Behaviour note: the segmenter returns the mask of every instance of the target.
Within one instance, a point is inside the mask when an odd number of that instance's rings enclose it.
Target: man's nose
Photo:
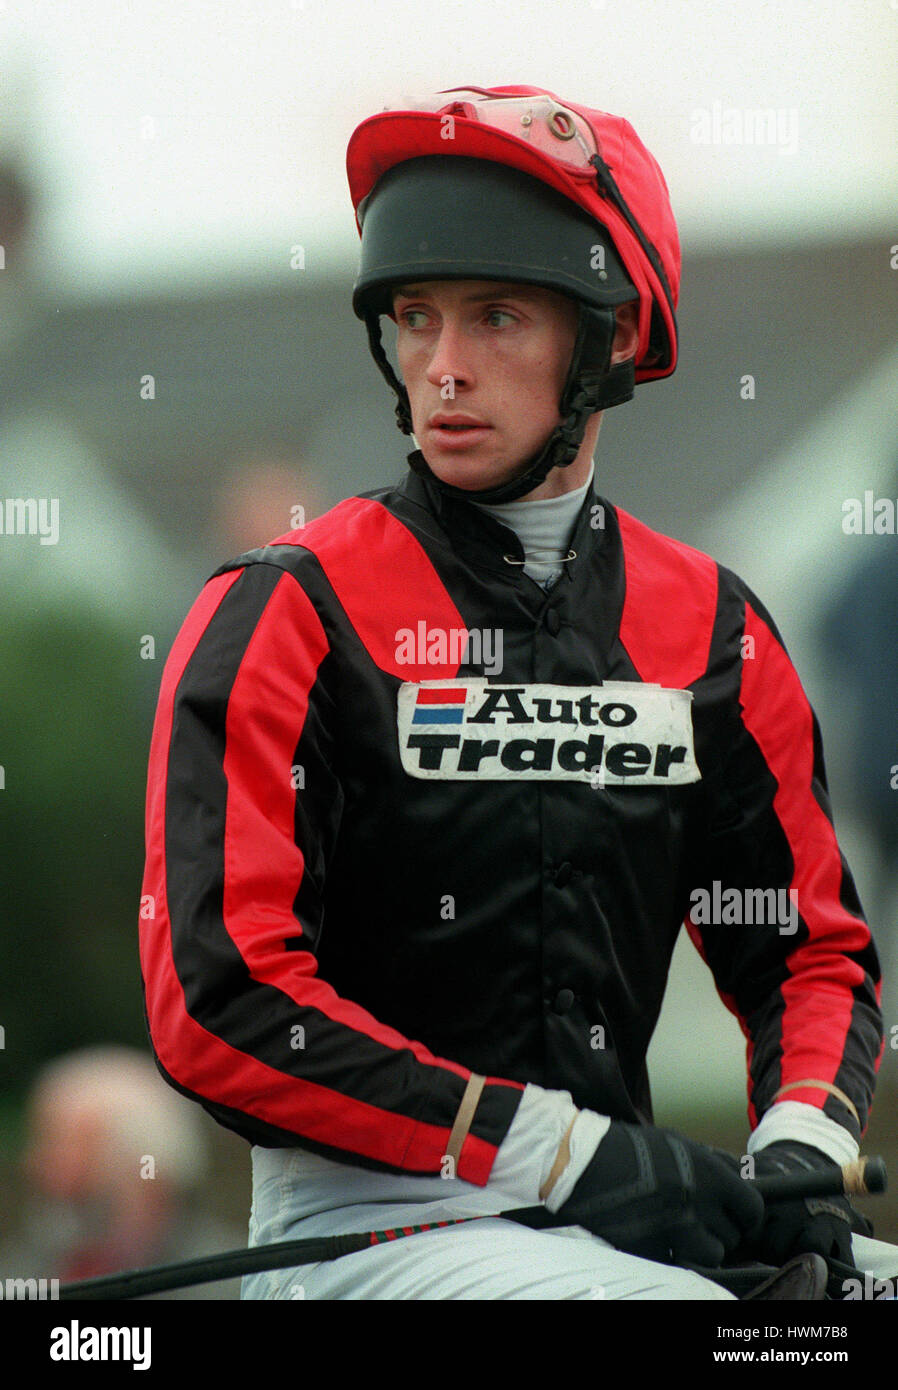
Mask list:
[[[452,318],[445,318],[442,323],[435,341],[427,369],[427,377],[431,384],[442,387],[448,376],[455,383],[469,384],[472,372],[470,356],[470,343],[466,342],[466,336],[461,323]]]

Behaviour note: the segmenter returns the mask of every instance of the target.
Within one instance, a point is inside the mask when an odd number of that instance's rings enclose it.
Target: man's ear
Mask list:
[[[631,301],[615,307],[617,325],[610,360],[611,365],[635,356],[638,345],[638,301]]]

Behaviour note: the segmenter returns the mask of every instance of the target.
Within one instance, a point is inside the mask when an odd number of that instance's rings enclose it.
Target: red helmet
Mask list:
[[[508,500],[536,487],[553,466],[565,466],[575,458],[590,414],[631,398],[635,384],[669,376],[676,368],[678,344],[676,316],[681,264],[678,234],[664,177],[656,161],[625,119],[561,100],[545,89],[523,86],[452,89],[367,118],[353,132],[347,150],[347,176],[362,242],[361,265],[353,296],[354,311],[365,320],[374,359],[399,397],[399,427],[411,434],[409,401],[380,344],[379,313],[391,313],[389,286],[418,279],[502,279],[539,284],[571,295],[579,304],[580,326],[560,409],[564,421],[531,465],[503,488],[463,495],[481,500]],[[615,325],[614,306],[638,299],[638,344],[634,360],[609,365]],[[418,454],[409,460],[421,472],[431,472]]]

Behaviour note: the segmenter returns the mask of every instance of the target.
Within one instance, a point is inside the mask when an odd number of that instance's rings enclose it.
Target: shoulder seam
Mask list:
[[[296,583],[303,588],[294,572],[283,563],[270,556],[255,555],[251,557],[240,557],[232,562],[228,562],[210,575],[205,582],[209,582],[213,579],[236,570],[243,570],[262,565],[277,569],[293,578]],[[318,558],[312,550],[299,546],[293,546],[292,553],[303,551],[317,561]]]

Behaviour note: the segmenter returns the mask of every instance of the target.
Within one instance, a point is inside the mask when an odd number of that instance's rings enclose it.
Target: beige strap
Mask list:
[[[773,1100],[790,1091],[801,1088],[820,1088],[836,1096],[850,1111],[860,1125],[860,1118],[854,1104],[844,1092],[829,1082],[815,1079],[807,1079],[788,1084],[782,1087],[775,1093]]]
[[[446,1153],[453,1161],[454,1170],[457,1170],[461,1150],[470,1128],[485,1082],[485,1076],[471,1072],[457,1112],[449,1137]]]
[[[577,1110],[561,1142],[552,1167],[546,1180],[539,1190],[539,1197],[542,1202],[546,1201],[559,1177],[570,1161],[570,1137],[579,1112]]]

